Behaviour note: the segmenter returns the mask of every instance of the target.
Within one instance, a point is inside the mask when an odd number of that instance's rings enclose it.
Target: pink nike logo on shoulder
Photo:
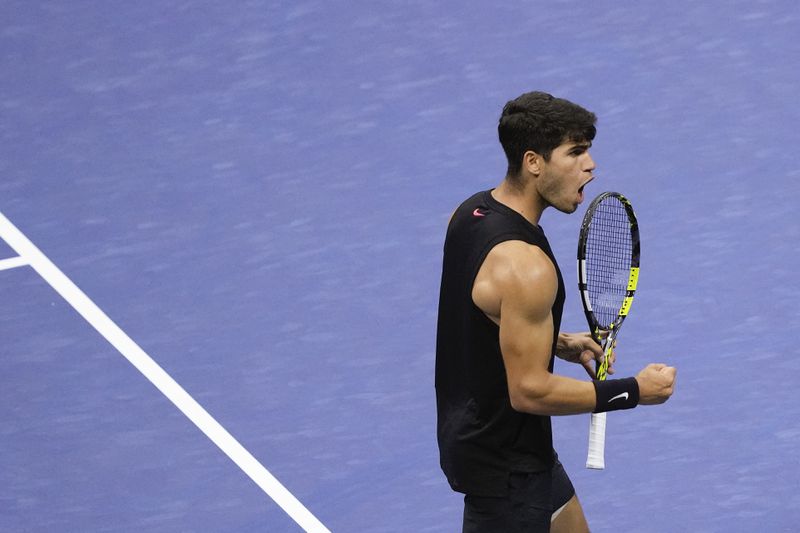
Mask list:
[[[472,212],[473,216],[480,217],[484,217],[485,215],[485,213],[481,213],[479,210],[479,208],[477,208]]]

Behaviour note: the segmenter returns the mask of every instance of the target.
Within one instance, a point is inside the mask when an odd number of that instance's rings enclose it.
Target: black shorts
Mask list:
[[[464,512],[463,533],[528,533],[549,532],[552,514],[562,508],[575,494],[574,488],[561,463],[557,460],[552,470],[533,473],[510,473],[509,478],[509,494],[505,497],[490,497],[466,495]]]

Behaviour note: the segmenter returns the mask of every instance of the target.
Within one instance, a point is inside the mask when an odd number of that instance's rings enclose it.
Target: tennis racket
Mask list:
[[[582,223],[577,254],[578,264],[579,288],[586,317],[594,340],[601,345],[605,358],[597,366],[595,379],[606,380],[608,365],[616,337],[624,320],[628,315],[638,282],[640,251],[639,231],[636,217],[629,200],[619,193],[603,192],[590,203]],[[586,468],[604,469],[606,413],[593,413],[591,417]]]

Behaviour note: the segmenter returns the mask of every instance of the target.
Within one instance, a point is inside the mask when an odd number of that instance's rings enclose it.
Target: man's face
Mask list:
[[[594,178],[592,173],[595,168],[595,164],[589,153],[591,142],[573,142],[569,141],[562,144],[553,150],[549,161],[544,162],[539,181],[539,192],[548,204],[565,213],[573,213],[584,200],[583,187]]]

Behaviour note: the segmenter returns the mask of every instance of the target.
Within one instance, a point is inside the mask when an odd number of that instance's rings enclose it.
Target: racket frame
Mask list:
[[[608,366],[618,332],[630,309],[638,282],[639,273],[640,247],[638,222],[630,201],[620,193],[609,191],[600,194],[591,202],[584,216],[580,232],[577,257],[579,288],[584,311],[593,338],[602,348],[604,355],[603,361],[597,364],[596,379],[602,381],[606,379]],[[592,309],[587,283],[586,258],[587,242],[592,220],[600,204],[610,198],[616,198],[624,208],[630,225],[631,237],[631,264],[626,294],[619,312],[614,320],[609,324],[600,324]],[[589,443],[586,467],[592,469],[605,469],[604,458],[606,417],[605,413],[592,413],[590,422]]]

